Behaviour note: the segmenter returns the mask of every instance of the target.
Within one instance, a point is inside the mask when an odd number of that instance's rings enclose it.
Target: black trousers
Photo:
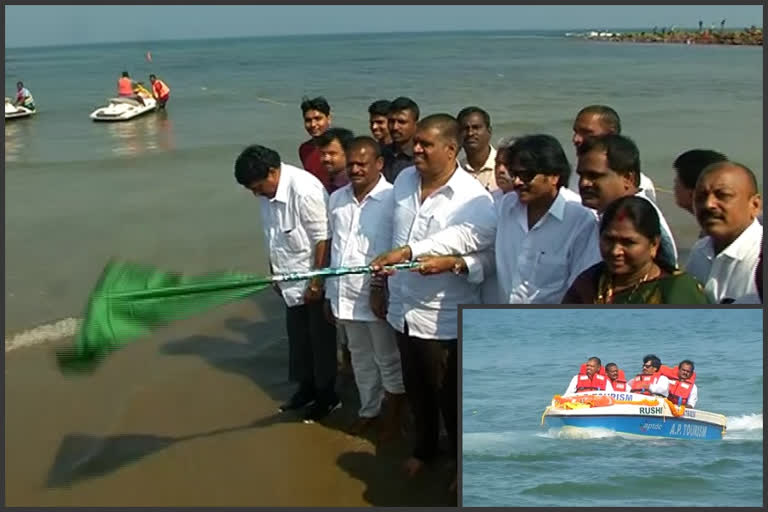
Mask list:
[[[426,462],[434,458],[438,454],[439,442],[439,417],[441,413],[448,434],[450,445],[450,455],[456,459],[458,434],[457,417],[457,407],[458,389],[457,340],[430,340],[410,336],[406,325],[406,333],[397,332],[405,389],[414,418],[414,431],[415,443],[413,456]]]
[[[301,391],[312,393],[320,400],[332,400],[335,396],[335,381],[337,369],[336,344],[336,329],[334,325],[328,322],[324,315],[322,301],[310,303],[286,308],[286,326],[289,343],[289,379],[299,383]]]

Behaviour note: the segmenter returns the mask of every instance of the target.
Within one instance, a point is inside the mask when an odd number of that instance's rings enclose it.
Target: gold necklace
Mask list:
[[[613,276],[610,276],[606,281],[604,273],[601,277],[598,289],[598,295],[596,301],[597,304],[613,304],[615,292],[613,281]],[[641,284],[647,281],[650,274],[650,270],[643,276],[644,277],[635,284],[627,298],[627,303],[629,303]]]

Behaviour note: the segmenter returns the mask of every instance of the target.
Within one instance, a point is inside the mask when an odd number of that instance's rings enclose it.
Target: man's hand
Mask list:
[[[324,297],[324,288],[322,279],[314,278],[310,280],[304,294],[304,299],[306,303],[321,301]]]
[[[404,246],[392,250],[376,257],[369,265],[372,266],[374,273],[390,275],[395,272],[391,270],[383,270],[383,267],[403,262],[410,261],[412,256],[410,246]]]
[[[413,272],[418,272],[423,275],[431,275],[449,272],[459,273],[467,268],[462,258],[457,256],[424,256],[418,258],[419,265],[410,270]]]

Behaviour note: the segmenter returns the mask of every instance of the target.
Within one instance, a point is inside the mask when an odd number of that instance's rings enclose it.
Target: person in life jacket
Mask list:
[[[157,109],[164,109],[167,102],[169,98],[170,93],[170,89],[167,85],[163,80],[157,78],[155,74],[150,74],[149,77],[152,87],[153,96],[154,96],[157,102]]]
[[[669,379],[660,372],[661,365],[661,360],[656,356],[652,354],[644,357],[642,369],[641,373],[636,376],[626,384],[632,393],[636,393],[648,395],[656,395],[667,396],[669,388]]]
[[[35,108],[34,100],[29,90],[24,86],[23,82],[19,81],[17,84],[17,88],[16,105],[24,107],[30,110],[34,111],[36,107]]]
[[[608,378],[614,391],[619,392],[624,392],[629,390],[624,372],[620,369],[618,367],[616,363],[611,362],[605,365],[605,371]]]
[[[142,97],[134,92],[134,82],[130,77],[128,71],[123,71],[121,77],[119,78],[117,86],[118,90],[118,97],[124,97],[131,98],[139,102],[144,106],[144,101]]]
[[[698,398],[697,388],[695,381],[694,363],[689,360],[683,360],[674,368],[663,367],[662,372],[669,380],[669,388],[668,399],[676,405],[685,405],[689,408],[695,408]]]
[[[566,396],[577,392],[598,391],[613,391],[610,381],[606,376],[601,364],[601,360],[597,357],[590,357],[582,367],[579,374],[573,377],[563,396]]]

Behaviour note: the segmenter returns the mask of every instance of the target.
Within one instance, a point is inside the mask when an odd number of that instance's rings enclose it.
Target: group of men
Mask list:
[[[664,366],[656,355],[650,354],[643,357],[643,363],[640,373],[628,381],[616,363],[607,363],[604,368],[599,357],[590,357],[583,366],[579,374],[574,376],[568,386],[563,396],[568,396],[577,393],[594,391],[621,392],[628,392],[654,396],[662,396],[667,398],[675,405],[684,405],[689,408],[695,408],[698,398],[698,390],[695,382],[696,378],[695,369],[693,361],[686,359],[682,361],[674,368]]]
[[[355,136],[350,130],[332,126],[332,111],[325,98],[303,98],[300,109],[309,138],[297,150],[304,169],[285,163],[277,152],[260,144],[247,147],[234,163],[236,180],[260,199],[262,218],[272,273],[283,273],[344,266],[370,265],[375,273],[280,284],[277,290],[285,301],[291,379],[298,383],[298,390],[279,410],[299,410],[306,422],[319,421],[341,405],[336,391],[337,337],[348,345],[361,404],[354,432],[362,432],[378,418],[384,438],[397,434],[405,395],[413,418],[414,449],[404,466],[410,476],[439,455],[440,416],[449,438],[448,452],[455,460],[457,441],[457,315],[459,303],[559,303],[571,282],[583,271],[600,260],[597,237],[599,216],[609,203],[624,196],[639,195],[654,204],[655,191],[651,180],[640,172],[639,153],[633,141],[622,135],[619,117],[609,106],[592,106],[582,109],[575,118],[573,140],[578,152],[578,192],[568,188],[572,171],[553,136],[526,136],[527,148],[546,148],[560,164],[534,174],[504,160],[508,147],[492,147],[490,115],[478,107],[466,107],[458,115],[436,114],[421,118],[418,105],[408,97],[375,101],[369,108],[371,136]],[[753,173],[745,167],[722,158],[702,158],[698,150],[678,157],[676,195],[680,204],[688,196],[705,235],[692,256],[698,277],[717,301],[743,297],[751,287],[760,244],[755,217],[761,201]],[[660,214],[663,226],[662,251],[675,267],[677,252],[671,232]],[[412,271],[391,272],[391,264],[418,262]]]

